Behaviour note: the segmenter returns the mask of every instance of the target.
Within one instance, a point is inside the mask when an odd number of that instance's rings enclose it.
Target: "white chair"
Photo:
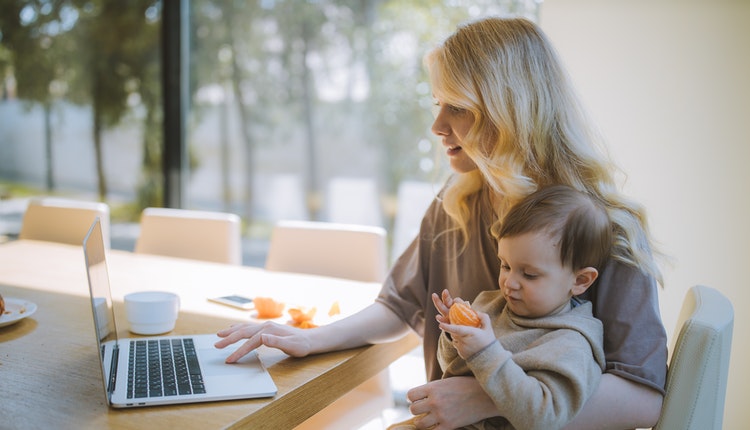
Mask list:
[[[393,242],[391,250],[391,260],[394,261],[399,257],[417,235],[424,215],[429,206],[436,196],[438,188],[433,184],[428,182],[414,181],[402,181],[399,185],[397,195],[397,204],[394,222],[393,238]]]
[[[108,205],[102,202],[86,201],[54,197],[35,197],[30,200],[22,218],[21,229],[19,233],[19,239],[27,239],[63,243],[82,246],[83,240],[96,217],[101,219],[102,231],[106,248],[110,248],[110,210]]]
[[[273,174],[266,182],[265,192],[259,193],[263,201],[263,206],[267,209],[269,218],[274,221],[285,219],[305,219],[309,217],[307,207],[305,203],[305,196],[302,178],[297,174]]]
[[[143,210],[140,225],[140,232],[135,245],[135,252],[239,265],[242,264],[241,235],[241,224],[239,216],[231,213],[150,207]]]
[[[383,282],[387,271],[386,232],[382,227],[307,221],[280,221],[273,228],[265,268],[269,270],[311,274],[344,278],[368,282]],[[297,430],[347,430],[360,427],[370,421],[381,418],[384,410],[394,405],[388,373],[386,369],[357,387],[296,427]]]
[[[386,252],[386,231],[381,227],[350,224],[308,221],[278,221],[273,228],[265,266],[266,270],[282,271],[329,276],[369,282],[383,282],[387,269]]]
[[[729,300],[717,290],[703,286],[695,286],[690,289],[684,299],[678,322],[679,333],[675,335],[670,351],[671,355],[666,386],[666,393],[660,418],[654,430],[720,430],[722,425],[727,384],[734,318],[733,307]]]
[[[329,180],[326,191],[326,209],[327,221],[337,223],[369,225],[383,227],[383,211],[378,192],[376,181],[371,178],[336,177]]]

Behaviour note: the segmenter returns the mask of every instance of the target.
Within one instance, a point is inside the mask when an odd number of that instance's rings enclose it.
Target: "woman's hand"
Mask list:
[[[407,393],[407,397],[411,403],[410,411],[415,417],[414,422],[418,429],[448,430],[466,426],[487,418],[497,416],[497,409],[492,401],[474,377],[453,377],[434,381],[412,389]]]
[[[323,352],[353,348],[368,344],[393,341],[408,333],[409,328],[397,315],[381,303],[375,302],[364,309],[338,321],[311,329],[301,329],[269,321],[258,323],[251,322],[233,325],[216,333],[222,339],[215,343],[216,348],[223,348],[245,339],[248,340],[226,359],[226,363],[233,363],[261,345],[276,348],[293,357],[300,357]]]
[[[236,324],[218,332],[217,336],[224,338],[214,344],[221,349],[233,344],[243,339],[248,340],[227,358],[225,363],[233,363],[261,345],[279,349],[292,357],[302,357],[311,353],[311,342],[308,335],[310,330],[304,330],[293,327],[272,322],[248,323]]]

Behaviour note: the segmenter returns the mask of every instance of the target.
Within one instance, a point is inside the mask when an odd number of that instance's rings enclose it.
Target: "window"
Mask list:
[[[246,226],[248,264],[261,264],[271,224],[280,218],[302,218],[379,224],[392,231],[397,212],[397,191],[404,181],[441,184],[447,172],[430,131],[432,99],[421,60],[424,52],[463,21],[486,14],[522,14],[535,18],[538,7],[537,1],[465,0],[442,1],[406,0],[264,0],[241,2],[193,0],[183,16],[188,22],[188,71],[186,130],[187,155],[183,207],[234,212],[242,216]],[[10,197],[44,193],[64,193],[107,201],[112,207],[114,235],[119,223],[136,222],[143,207],[163,205],[161,61],[170,57],[161,53],[162,2],[153,0],[87,2],[30,0],[0,3],[0,193]],[[113,237],[113,246],[129,247],[128,242]]]

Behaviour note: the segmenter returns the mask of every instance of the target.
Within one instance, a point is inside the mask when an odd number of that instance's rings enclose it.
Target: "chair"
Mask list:
[[[266,182],[268,193],[264,193],[260,196],[263,201],[263,206],[267,209],[270,220],[294,219],[304,219],[308,217],[308,209],[305,203],[305,195],[302,178],[297,174],[274,174]],[[278,197],[283,195],[283,199]]]
[[[309,221],[280,221],[274,226],[265,267],[267,270],[292,272],[344,278],[367,282],[383,282],[387,271],[386,231],[381,227]],[[298,426],[296,430],[310,430],[325,429],[329,430],[358,428],[371,420],[381,418],[383,410],[394,406],[388,371],[384,370],[334,402]]]
[[[229,213],[181,209],[149,207],[143,210],[140,225],[141,229],[135,245],[135,252],[239,265],[242,264],[241,235],[241,227],[239,215]]]
[[[110,248],[110,209],[106,203],[53,197],[35,197],[30,200],[22,218],[21,227],[19,234],[19,239],[27,239],[78,245],[82,245],[83,240],[96,217],[100,217],[104,240],[106,249]]]
[[[335,177],[330,179],[326,189],[326,220],[330,222],[367,225],[383,227],[383,212],[375,179],[369,178]]]
[[[265,266],[266,270],[293,272],[336,277],[368,282],[380,282],[384,280],[387,268],[386,253],[386,231],[381,227],[350,224],[308,221],[278,221],[272,230],[271,239]]]
[[[400,256],[418,234],[422,219],[427,209],[435,198],[437,191],[436,186],[428,182],[413,181],[407,180],[400,183],[398,188],[397,197],[397,208],[394,221],[393,238],[391,252],[391,260],[394,261]]]
[[[665,396],[660,418],[654,430],[720,430],[722,425],[727,384],[734,318],[733,307],[729,300],[717,290],[703,286],[695,286],[690,289],[684,299],[678,322],[679,333],[674,337],[667,379]]]

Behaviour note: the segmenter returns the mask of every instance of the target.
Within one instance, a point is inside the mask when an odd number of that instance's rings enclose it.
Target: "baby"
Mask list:
[[[566,186],[554,186],[539,190],[515,205],[493,231],[498,239],[498,255],[500,262],[499,289],[479,293],[473,304],[480,321],[479,327],[452,324],[448,316],[452,304],[465,302],[444,290],[441,297],[434,293],[432,299],[440,314],[437,318],[443,331],[438,348],[438,358],[445,377],[473,375],[497,405],[498,416],[476,423],[470,428],[533,429],[551,429],[563,427],[578,413],[597,386],[605,364],[602,323],[593,317],[591,304],[575,298],[594,284],[601,267],[610,255],[613,237],[611,224],[606,211],[594,198]],[[413,419],[391,426],[392,430],[414,428]]]

